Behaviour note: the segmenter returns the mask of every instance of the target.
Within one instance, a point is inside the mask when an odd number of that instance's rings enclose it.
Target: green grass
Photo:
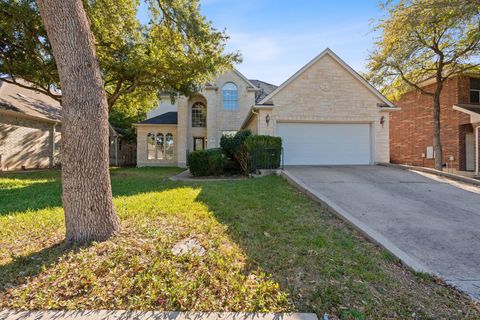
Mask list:
[[[367,241],[324,208],[314,203],[276,176],[238,181],[181,183],[168,180],[170,176],[180,171],[174,168],[111,169],[115,205],[122,221],[122,233],[108,241],[81,247],[70,247],[63,244],[64,230],[60,194],[60,175],[57,171],[0,175],[0,308],[43,309],[113,309],[282,312],[289,311],[325,313],[344,319],[399,318],[479,318],[479,310],[466,297],[428,276],[413,273],[401,266],[394,257]],[[174,256],[170,250],[178,241],[188,237],[195,237],[207,251],[202,257],[192,255]]]

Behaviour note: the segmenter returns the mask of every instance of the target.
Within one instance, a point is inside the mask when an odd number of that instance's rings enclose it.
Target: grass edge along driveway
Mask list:
[[[181,183],[169,181],[168,177],[181,170],[177,168],[129,168],[111,170],[114,201],[122,222],[122,232],[111,240],[82,247],[68,247],[62,243],[64,233],[59,172],[51,171],[0,175],[0,307],[26,309],[101,309],[203,311],[315,312],[321,316],[325,312],[343,319],[397,318],[479,318],[479,309],[465,296],[426,275],[413,273],[402,266],[388,253],[369,242],[326,209],[310,200],[276,176],[238,181]],[[207,250],[204,256],[191,255],[175,256],[171,250],[176,243],[184,238],[194,238]]]

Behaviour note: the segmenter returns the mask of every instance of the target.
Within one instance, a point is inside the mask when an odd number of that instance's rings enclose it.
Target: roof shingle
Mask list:
[[[0,79],[0,109],[8,111],[12,111],[39,118],[52,121],[61,121],[62,107],[58,101],[42,93],[18,86],[14,84],[8,83]]]
[[[176,112],[168,112],[158,116],[139,122],[139,124],[178,124],[178,113]]]

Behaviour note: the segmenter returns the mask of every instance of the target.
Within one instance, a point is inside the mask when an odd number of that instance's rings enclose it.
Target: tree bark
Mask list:
[[[81,0],[36,0],[55,58],[61,83],[63,112],[62,123],[62,199],[65,215],[67,242],[84,243],[95,241],[104,241],[117,232],[119,228],[119,221],[113,205],[109,172],[108,119],[108,106],[100,70],[95,51],[93,35]]]
[[[441,138],[440,134],[441,130],[441,121],[440,117],[441,113],[440,102],[440,97],[443,86],[443,83],[437,81],[435,92],[433,96],[433,131],[434,135],[433,140],[435,156],[435,169],[442,171],[443,169],[443,150],[441,142]]]

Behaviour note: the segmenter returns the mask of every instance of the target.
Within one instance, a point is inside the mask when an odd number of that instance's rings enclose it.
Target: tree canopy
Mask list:
[[[200,86],[220,72],[227,70],[240,60],[240,56],[237,52],[226,54],[223,49],[228,38],[224,31],[218,31],[201,15],[198,0],[149,0],[150,23],[142,25],[136,17],[139,0],[84,0],[84,6],[90,21],[92,31],[94,35],[96,51],[104,81],[110,110],[121,97],[139,91],[134,97],[125,99],[145,101],[146,97],[150,97],[150,104],[154,103],[152,98],[157,91],[174,92],[188,95],[198,90]],[[32,89],[45,93],[61,102],[61,88],[51,46],[41,21],[39,12],[34,0],[0,0],[0,73],[9,76],[6,80],[15,83],[18,77],[30,82]]]
[[[375,44],[375,49],[369,58],[369,80],[382,89],[385,94],[396,97],[406,90],[414,88],[432,96],[434,92],[425,92],[420,85],[423,81],[437,78],[441,82],[454,75],[463,73],[476,68],[480,62],[480,1],[476,0],[401,0],[399,1],[386,1],[381,5],[387,14],[385,18],[380,19],[374,30],[380,33],[380,38]]]
[[[445,81],[450,77],[468,72],[478,67],[480,63],[480,1],[476,0],[403,0],[395,1],[387,0],[382,6],[387,13],[386,17],[380,20],[375,30],[381,32],[381,37],[376,43],[376,48],[369,58],[369,65],[370,73],[367,77],[390,98],[397,98],[408,89],[415,89],[424,94],[432,97],[433,135],[433,143],[435,155],[435,167],[438,171],[443,169],[444,162],[441,138],[441,95]],[[429,80],[433,80],[433,86],[428,87],[424,85]]]

